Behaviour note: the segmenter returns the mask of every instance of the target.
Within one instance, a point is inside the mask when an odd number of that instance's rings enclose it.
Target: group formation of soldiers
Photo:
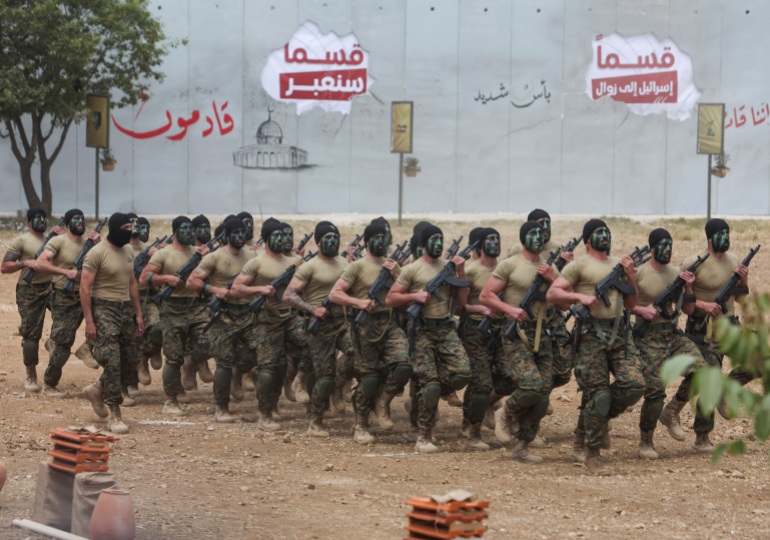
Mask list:
[[[390,404],[409,387],[406,401],[418,453],[438,451],[433,432],[441,399],[462,407],[462,432],[471,450],[490,449],[482,438],[482,425],[492,429],[498,441],[512,445],[512,459],[528,464],[543,460],[529,449],[541,445],[540,422],[549,411],[551,390],[568,383],[574,370],[581,397],[571,456],[594,474],[607,474],[599,452],[610,445],[608,422],[641,400],[639,458],[658,459],[652,436],[659,421],[676,441],[687,439],[678,415],[689,399],[693,371],[703,365],[721,366],[723,357],[712,337],[712,320],[723,314],[736,323],[734,300],[748,293],[748,264],[730,252],[729,225],[721,218],[706,222],[706,250],[685,260],[681,268],[671,265],[673,238],[664,228],[652,230],[646,246],[622,257],[611,255],[612,237],[608,225],[598,218],[586,222],[581,235],[563,244],[552,239],[550,214],[534,209],[520,228],[518,242],[503,257],[499,231],[479,226],[470,231],[468,245],[460,252],[460,238],[447,247],[441,228],[428,222],[417,223],[410,240],[394,247],[389,222],[377,217],[343,250],[338,227],[326,220],[295,246],[292,226],[272,218],[265,220],[256,239],[251,214],[230,215],[213,232],[206,216],[174,218],[171,235],[149,243],[149,221],[132,214],[114,213],[87,235],[83,212],[73,208],[46,237],[46,212],[34,207],[26,214],[30,231],[13,241],[2,263],[2,273],[21,272],[16,290],[27,392],[40,392],[36,369],[46,307],[53,315],[42,392],[52,398],[63,395],[58,386],[79,326],[85,321],[86,345],[75,352],[88,366],[103,369],[99,380],[82,391],[112,433],[128,433],[119,407],[132,405],[140,384],[151,384],[149,365],[162,371],[165,415],[184,415],[180,402],[197,378],[213,384],[214,422],[234,422],[229,401],[243,399],[244,387],[256,390],[259,430],[279,431],[278,401],[282,393],[292,401],[304,390],[308,396],[309,437],[330,437],[323,418],[331,406],[343,410],[342,388],[352,381],[352,403],[355,413],[354,440],[361,444],[375,443],[370,418],[383,430],[393,429]],[[685,352],[697,358],[669,403],[659,376],[664,359]],[[704,416],[696,406],[694,451],[710,453],[714,415]],[[753,377],[735,369],[730,375],[745,385]],[[685,331],[678,329],[680,312],[688,315]],[[311,235],[318,250],[304,252]],[[575,257],[575,249],[582,241],[585,255]],[[723,290],[728,282],[734,284],[725,300]],[[208,358],[215,359],[216,371],[209,371]],[[99,232],[106,223],[109,231],[105,238]]]

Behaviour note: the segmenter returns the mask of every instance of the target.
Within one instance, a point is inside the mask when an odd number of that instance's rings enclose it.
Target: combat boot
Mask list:
[[[24,387],[24,391],[32,393],[37,393],[41,391],[37,381],[37,377],[36,366],[25,366],[26,370],[26,377]]]
[[[140,391],[137,385],[128,385],[126,388],[129,397],[134,398],[138,397],[140,393]]]
[[[44,387],[42,392],[46,397],[57,398],[61,398],[65,396],[65,393],[59,390],[56,386],[52,386],[44,383]]]
[[[658,459],[659,456],[654,447],[653,440],[654,430],[649,431],[640,431],[640,441],[638,449],[638,457],[641,459]]]
[[[471,425],[469,420],[465,417],[462,418],[462,419],[460,431],[461,436],[468,438],[471,436]]]
[[[355,442],[359,444],[373,444],[377,439],[369,432],[368,415],[362,415],[357,413],[356,415],[354,431],[353,437]]]
[[[291,402],[297,402],[295,392],[293,388],[293,383],[295,378],[297,374],[297,369],[295,365],[291,362],[289,362],[287,368],[286,374],[284,378],[283,384],[284,396]]]
[[[330,435],[323,423],[323,414],[315,414],[312,418],[307,431],[307,435],[311,437],[322,438],[328,438]]]
[[[607,450],[611,449],[611,439],[609,433],[609,426],[608,424],[608,429],[606,429],[602,437],[601,445],[601,449]]]
[[[513,446],[512,453],[512,459],[524,463],[542,463],[543,458],[529,452],[528,448],[529,444],[525,441],[521,439],[517,439]]]
[[[339,414],[344,414],[346,411],[346,404],[343,398],[343,384],[337,384],[335,381],[335,387],[330,397],[330,409]]]
[[[214,419],[215,423],[234,423],[237,419],[231,415],[229,411],[229,407],[226,405],[216,405],[215,408]]]
[[[151,384],[151,376],[148,365],[149,358],[145,355],[143,353],[140,357],[140,361],[137,367],[137,371],[139,382],[144,385],[147,386]]]
[[[109,405],[109,419],[107,423],[106,429],[111,432],[117,434],[127,434],[129,430],[128,426],[123,421],[119,405]]]
[[[160,350],[151,355],[149,359],[149,363],[154,370],[160,370],[162,367],[162,356]]]
[[[230,388],[230,395],[232,400],[236,402],[241,402],[244,398],[244,392],[242,384],[243,378],[243,374],[240,369],[234,368],[232,371],[231,383]]]
[[[432,442],[433,440],[431,432],[431,429],[424,429],[420,428],[418,437],[415,446],[415,451],[418,453],[433,453],[438,451],[437,446]]]
[[[310,403],[310,397],[307,391],[307,375],[304,371],[299,370],[292,384],[292,388],[297,402],[300,403]]]
[[[181,403],[189,403],[190,399],[187,395],[184,389],[182,388],[180,392],[177,395],[177,401]]]
[[[710,453],[715,450],[715,446],[710,441],[708,433],[697,433],[695,442],[693,446],[693,450],[700,453]]]
[[[729,420],[734,417],[730,414],[730,411],[726,402],[723,398],[719,403],[717,407],[718,412],[725,420]]]
[[[210,383],[214,381],[214,376],[209,367],[208,360],[204,360],[199,362],[194,365],[202,382],[206,383]]]
[[[570,457],[573,462],[578,463],[584,463],[586,456],[586,452],[584,444],[584,437],[581,435],[575,435],[573,440]]]
[[[469,434],[468,438],[467,447],[472,450],[481,451],[485,451],[490,449],[490,446],[482,440],[481,435],[481,423],[477,423],[479,424],[469,425]]]
[[[270,413],[261,413],[260,411],[259,416],[257,423],[257,428],[266,431],[277,431],[281,429],[281,425],[275,421]]]
[[[82,396],[89,400],[96,415],[102,418],[106,418],[109,414],[108,409],[103,400],[103,388],[100,382],[98,381],[94,384],[89,385],[83,389]]]
[[[254,392],[256,390],[255,381],[255,374],[253,370],[243,373],[242,380],[242,387],[244,391]]]
[[[601,457],[599,448],[588,448],[585,457],[584,466],[593,474],[599,476],[607,476],[611,474],[605,467]]]
[[[94,356],[93,355],[92,348],[88,342],[85,342],[79,346],[74,353],[75,356],[83,362],[83,364],[92,369],[98,369],[99,365]]]
[[[176,396],[167,396],[162,409],[161,413],[165,415],[180,416],[185,415],[184,411],[180,408]]]
[[[452,407],[461,408],[463,405],[463,401],[459,397],[456,391],[454,391],[449,394],[440,398],[445,400],[448,405]]]
[[[196,371],[195,367],[192,362],[192,358],[189,356],[185,356],[183,365],[181,367],[181,383],[184,390],[191,391],[197,388]]]
[[[392,401],[395,397],[395,395],[382,390],[378,396],[374,406],[374,412],[381,429],[389,431],[392,430],[394,426],[391,416],[391,405]]]
[[[495,412],[495,436],[502,444],[508,444],[513,440],[513,431],[518,431],[518,427],[515,418],[507,413],[507,408],[505,405]]]
[[[547,442],[541,433],[539,428],[535,437],[532,442],[528,443],[528,447],[539,449],[547,447]]]
[[[679,441],[684,441],[686,438],[686,433],[681,426],[680,421],[680,412],[687,403],[683,401],[679,401],[675,396],[664,407],[658,420],[662,425],[666,427],[671,437]]]
[[[132,407],[136,405],[136,400],[132,397],[130,395],[128,391],[128,388],[124,386],[122,389],[123,400],[122,405],[125,407]]]

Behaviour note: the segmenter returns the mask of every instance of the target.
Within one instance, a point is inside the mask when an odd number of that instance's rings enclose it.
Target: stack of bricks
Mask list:
[[[74,431],[61,428],[51,430],[51,439],[54,443],[54,449],[47,453],[53,457],[49,467],[73,474],[84,472],[105,472],[109,470],[108,464],[109,454],[114,451],[109,444],[119,440],[118,438],[100,433],[91,433],[84,430]]]
[[[484,500],[478,501],[469,500],[463,501],[450,501],[443,503],[438,503],[429,498],[421,498],[413,497],[406,503],[413,508],[407,515],[409,519],[409,524],[406,528],[409,533],[404,540],[422,540],[431,539],[450,540],[456,538],[482,538],[487,527],[481,522],[489,516],[484,510],[489,506],[489,501]]]

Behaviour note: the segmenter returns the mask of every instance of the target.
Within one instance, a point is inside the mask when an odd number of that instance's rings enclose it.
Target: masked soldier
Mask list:
[[[21,320],[19,331],[22,337],[22,351],[23,361],[26,371],[25,392],[39,392],[40,388],[37,382],[37,372],[39,341],[42,335],[45,313],[51,294],[51,275],[41,272],[35,273],[29,285],[23,280],[24,272],[20,273],[16,288],[16,300]],[[33,207],[27,211],[28,232],[19,237],[12,242],[3,260],[1,270],[3,274],[13,273],[28,269],[36,271],[37,263],[35,256],[45,240],[43,234],[46,229],[46,212],[40,208]],[[60,234],[60,229],[54,228]]]
[[[588,254],[567,265],[548,290],[547,300],[563,310],[571,304],[581,304],[590,310],[590,316],[583,324],[585,335],[579,336],[578,352],[575,358],[575,375],[583,395],[583,402],[573,445],[573,457],[578,460],[584,455],[585,465],[592,474],[608,474],[601,461],[600,450],[609,419],[616,417],[639,400],[644,392],[644,379],[639,368],[638,355],[632,339],[625,343],[623,339],[617,339],[623,319],[623,309],[633,309],[637,300],[635,261],[627,255],[620,259],[609,255],[611,244],[610,230],[602,220],[592,219],[585,224],[582,235]],[[624,294],[614,288],[609,294],[611,305],[606,307],[594,294],[595,287],[618,263],[622,265],[630,292]],[[614,377],[614,382],[609,384],[610,372]],[[588,450],[583,454],[584,446]]]
[[[79,291],[80,272],[73,266],[85,243],[85,220],[82,210],[72,209],[66,212],[64,218],[67,233],[51,239],[40,256],[38,264],[40,271],[55,276],[51,306],[52,314],[51,343],[46,345],[50,351],[49,364],[44,376],[44,392],[51,397],[60,397],[64,395],[57,388],[62,375],[62,370],[70,355],[71,347],[75,340],[77,331],[83,320]],[[63,287],[70,278],[75,282],[72,294],[66,294]],[[100,234],[94,231],[88,236],[96,245],[100,240]]]
[[[425,291],[425,286],[450,262],[442,258],[444,241],[442,230],[434,225],[426,225],[421,232],[421,244],[425,249],[421,259],[404,268],[386,298],[386,306],[394,308],[405,307],[415,302],[423,305],[420,315],[417,319],[410,320],[410,331],[413,337],[413,365],[420,382],[418,419],[419,435],[415,448],[417,452],[434,452],[438,450],[432,441],[432,430],[435,426],[438,404],[442,395],[448,395],[467,386],[471,376],[469,360],[457,334],[453,316],[451,286],[446,282],[441,288],[442,301]],[[455,265],[457,284],[465,280],[464,259],[456,255],[450,261]],[[459,304],[464,305],[467,299],[467,286],[459,288]]]
[[[235,216],[242,221],[244,225],[246,233],[246,246],[251,247],[254,243],[254,223],[253,216],[248,212],[244,211]]]
[[[81,306],[86,324],[86,336],[92,343],[93,354],[103,371],[98,382],[85,388],[84,395],[91,403],[96,414],[103,418],[110,416],[106,429],[117,434],[128,433],[129,429],[122,419],[121,411],[123,379],[130,371],[130,367],[136,355],[137,337],[141,337],[144,327],[136,281],[133,271],[133,251],[127,246],[131,237],[132,225],[129,217],[122,213],[114,213],[109,219],[109,233],[106,239],[89,251],[84,261],[80,287]]]

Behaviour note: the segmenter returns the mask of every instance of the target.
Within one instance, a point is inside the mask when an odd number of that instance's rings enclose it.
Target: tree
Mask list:
[[[5,128],[1,136],[10,140],[11,150],[19,165],[22,185],[29,205],[43,207],[50,215],[52,206],[51,169],[62,148],[70,126],[86,117],[86,94],[110,94],[116,90],[119,97],[111,105],[118,108],[135,103],[152,81],[160,81],[164,76],[158,69],[168,49],[160,23],[150,15],[147,0],[3,0],[0,4],[0,116]],[[39,162],[41,193],[37,193],[33,180],[33,163]]]
[[[698,395],[698,406],[704,414],[711,414],[722,401],[731,418],[737,417],[742,407],[753,420],[755,438],[762,443],[770,438],[770,294],[763,292],[744,303],[741,326],[733,325],[727,317],[717,318],[715,335],[719,343],[720,351],[729,356],[733,367],[751,374],[761,381],[764,392],[760,394],[724,374],[719,367],[701,367],[694,374],[691,389],[691,397]],[[661,368],[661,380],[665,386],[685,372],[695,358],[688,355],[678,355],[667,360]],[[745,443],[739,438],[728,445],[718,445],[713,455],[713,460],[718,461],[724,453],[739,454],[745,451]]]

